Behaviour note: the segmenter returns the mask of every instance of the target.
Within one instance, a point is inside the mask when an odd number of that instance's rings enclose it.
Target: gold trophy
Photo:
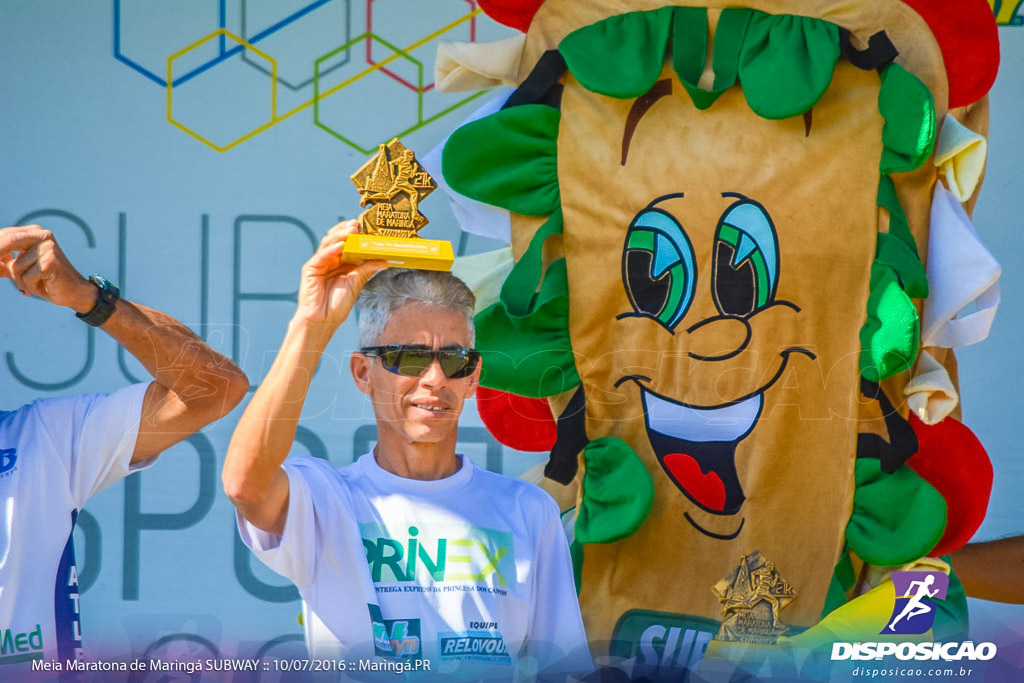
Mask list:
[[[454,255],[451,242],[419,238],[418,231],[429,222],[419,211],[419,202],[437,188],[436,182],[416,159],[414,153],[395,138],[386,144],[381,144],[378,153],[355,172],[351,177],[361,196],[360,206],[372,205],[359,216],[360,232],[347,237],[341,260],[348,262],[383,260],[394,266],[426,270],[449,271],[453,263]]]
[[[773,563],[765,559],[758,550],[741,558],[739,566],[712,588],[723,606],[723,620],[715,641],[746,643],[756,645],[775,645],[778,638],[790,629],[780,620],[780,611],[797,597],[790,585],[780,576]]]
[[[716,680],[716,676],[739,669],[761,677],[765,670],[775,673],[787,671],[792,665],[789,654],[777,644],[778,638],[790,630],[780,619],[780,612],[797,597],[791,586],[782,578],[772,562],[765,559],[759,551],[741,557],[739,565],[712,588],[722,604],[723,621],[716,636],[709,643],[700,667],[702,674]]]

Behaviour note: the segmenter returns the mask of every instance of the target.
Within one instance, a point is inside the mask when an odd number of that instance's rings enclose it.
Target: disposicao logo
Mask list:
[[[935,602],[946,598],[949,578],[945,573],[937,571],[907,571],[905,572],[894,572],[891,576],[896,595],[893,611],[888,623],[880,633],[889,634],[917,635],[926,633],[934,624],[936,608]]]
[[[894,607],[885,627],[879,633],[883,635],[920,635],[928,632],[934,625],[938,601],[945,600],[950,579],[945,573],[937,571],[892,572],[891,578],[895,592]],[[997,651],[995,644],[987,642],[976,645],[971,641],[959,642],[871,642],[855,643],[841,642],[833,643],[831,660],[879,660],[886,656],[894,656],[900,660],[933,660],[954,661],[964,659],[973,661],[993,659]]]

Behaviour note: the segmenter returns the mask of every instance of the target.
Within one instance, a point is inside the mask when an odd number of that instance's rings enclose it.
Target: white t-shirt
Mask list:
[[[458,472],[442,480],[420,481],[401,477],[382,469],[370,453],[339,471],[323,460],[300,456],[284,463],[290,486],[287,516],[283,536],[267,534],[239,516],[241,538],[265,564],[295,583],[303,597],[306,638],[311,658],[345,658],[350,672],[366,660],[426,668],[442,676],[511,678],[518,664],[520,671],[589,671],[591,663],[576,595],[568,546],[555,501],[535,485],[477,468],[465,457]]]
[[[77,515],[87,499],[132,472],[155,462],[155,458],[139,466],[130,466],[147,385],[143,382],[107,395],[87,395],[40,400],[12,412],[0,412],[0,680],[13,679],[35,659],[64,661],[82,658],[78,582],[72,534]]]

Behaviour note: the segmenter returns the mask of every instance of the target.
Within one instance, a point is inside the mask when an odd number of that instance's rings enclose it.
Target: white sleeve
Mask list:
[[[271,569],[291,581],[300,589],[312,584],[317,553],[316,513],[314,502],[318,497],[315,492],[323,488],[323,481],[317,469],[313,457],[297,457],[289,460],[281,466],[288,477],[289,487],[288,507],[284,530],[282,535],[268,533],[253,525],[236,510],[236,519],[241,539],[259,559]]]
[[[545,508],[545,528],[538,540],[534,564],[534,595],[524,654],[536,658],[538,673],[563,673],[584,674],[594,669],[586,638],[574,581],[572,564],[567,539],[561,523],[557,504],[549,499]]]
[[[155,462],[155,457],[137,467],[130,464],[135,447],[144,399],[150,383],[138,383],[109,394],[87,394],[69,397],[36,401],[32,406],[33,411],[52,441],[54,448],[67,470],[71,495],[75,508],[80,509],[88,499],[134,471],[147,467]]]

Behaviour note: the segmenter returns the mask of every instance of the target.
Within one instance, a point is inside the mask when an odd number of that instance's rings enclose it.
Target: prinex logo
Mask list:
[[[9,449],[0,449],[0,477],[8,476],[14,471],[17,460],[17,450],[13,448]]]
[[[359,525],[372,579],[375,583],[423,582],[428,583],[453,582],[474,582],[506,587],[506,577],[515,577],[515,558],[512,534],[470,525],[435,525],[421,529],[414,526],[408,527],[408,536],[394,539],[385,526],[366,522]]]
[[[930,630],[934,624],[936,607],[935,602],[946,598],[949,579],[945,573],[937,571],[907,571],[893,573],[891,577],[895,590],[896,598],[892,614],[886,626],[880,633],[888,635],[894,634],[913,635],[923,634]]]

